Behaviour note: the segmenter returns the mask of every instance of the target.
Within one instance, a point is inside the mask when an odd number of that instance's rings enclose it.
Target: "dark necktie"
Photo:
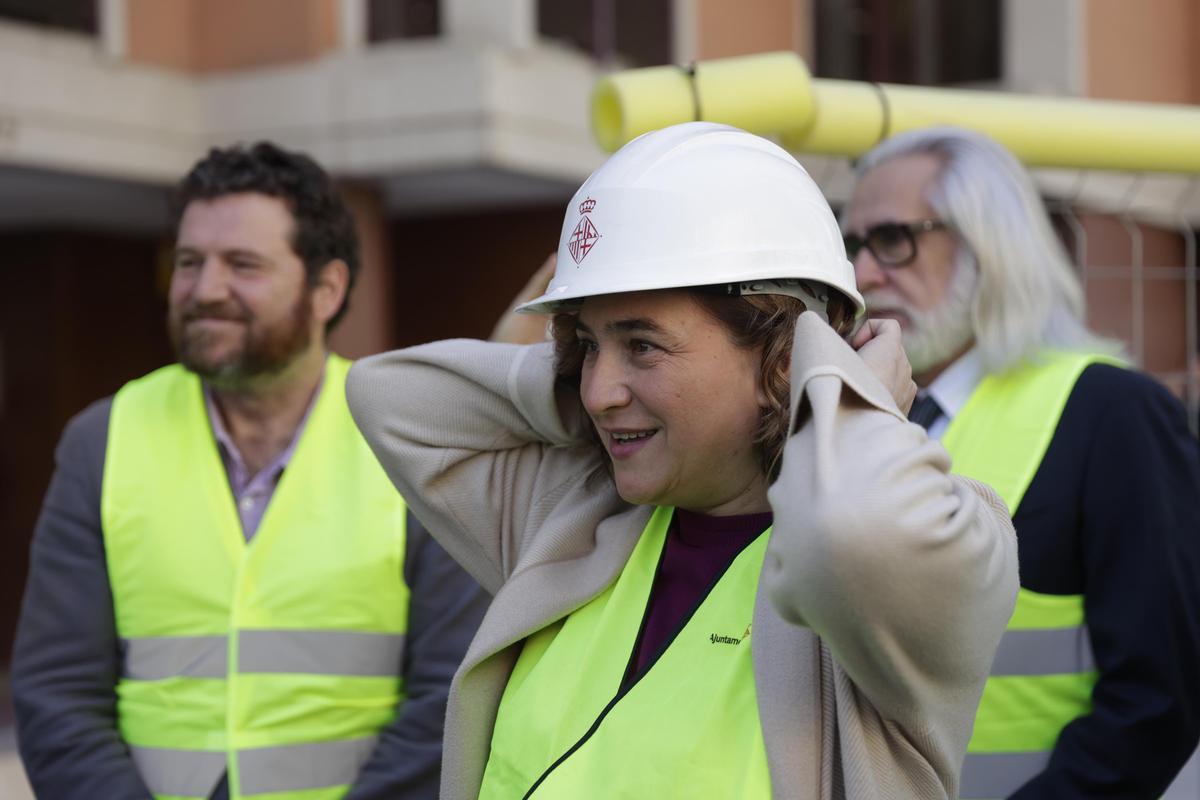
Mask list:
[[[914,401],[908,415],[909,420],[919,425],[928,431],[933,423],[943,415],[943,411],[931,394],[924,394],[917,397]]]

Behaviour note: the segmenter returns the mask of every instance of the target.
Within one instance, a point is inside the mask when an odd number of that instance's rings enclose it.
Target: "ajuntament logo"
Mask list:
[[[746,629],[740,637],[725,635],[714,633],[710,634],[710,643],[715,644],[726,644],[737,645],[749,637],[751,633],[752,625],[747,625]]]

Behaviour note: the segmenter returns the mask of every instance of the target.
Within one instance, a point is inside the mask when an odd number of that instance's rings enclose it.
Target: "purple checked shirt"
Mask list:
[[[276,487],[293,454],[323,385],[323,377],[292,439],[287,446],[275,459],[254,475],[249,474],[245,462],[223,422],[211,388],[205,384],[204,393],[208,415],[226,473],[246,540],[250,541],[255,534]]]

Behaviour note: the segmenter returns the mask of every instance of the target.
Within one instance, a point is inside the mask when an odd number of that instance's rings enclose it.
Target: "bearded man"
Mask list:
[[[1019,542],[1021,593],[983,694],[962,776],[962,798],[1064,799],[1159,798],[1196,747],[1200,726],[1200,454],[1181,403],[1155,381],[1124,367],[1112,346],[1085,329],[1083,292],[1028,174],[1005,148],[977,132],[945,127],[904,133],[884,142],[860,160],[854,195],[844,214],[845,240],[870,316],[898,319],[919,392],[909,417],[941,440],[953,459],[952,471],[990,483],[1009,505]]]
[[[68,424],[57,451],[57,467],[38,523],[14,656],[12,678],[21,754],[36,795],[57,798],[392,798],[436,797],[447,687],[485,608],[482,592],[440,549],[410,514],[358,432],[343,396],[348,362],[328,352],[326,334],[343,317],[360,260],[353,220],[326,173],[310,158],[262,142],[250,148],[213,149],[182,181],[167,325],[180,362],[128,383],[115,396],[95,403]]]

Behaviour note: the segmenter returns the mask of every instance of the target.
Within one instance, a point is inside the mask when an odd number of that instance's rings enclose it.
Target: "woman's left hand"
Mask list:
[[[918,389],[912,379],[911,365],[903,349],[899,322],[891,319],[868,320],[849,342],[850,344],[888,390],[901,411],[907,415]]]

